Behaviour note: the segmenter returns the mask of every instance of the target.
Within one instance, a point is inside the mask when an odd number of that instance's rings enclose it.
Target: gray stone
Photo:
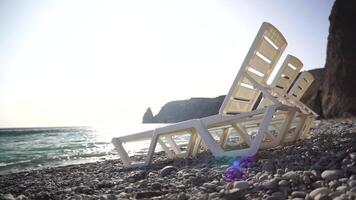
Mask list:
[[[308,175],[304,175],[303,178],[303,182],[306,184],[310,184],[311,182],[311,180],[309,176]]]
[[[282,180],[278,182],[278,185],[281,186],[288,186],[289,185],[289,181],[285,180]]]
[[[282,178],[287,179],[297,179],[299,175],[294,171],[288,171],[290,172],[286,172],[286,173],[282,175]]]
[[[204,183],[202,186],[206,188],[207,190],[211,191],[216,190],[216,186],[217,187],[215,184],[211,183]]]
[[[3,200],[15,200],[14,196],[11,194],[3,194],[1,195],[0,193],[0,199]]]
[[[335,189],[338,191],[345,192],[347,190],[347,186],[343,185],[341,186],[339,186]]]
[[[262,183],[263,187],[267,188],[268,189],[274,189],[278,187],[278,184],[276,180],[274,179],[270,179],[272,180],[267,180]]]
[[[344,176],[344,172],[341,170],[326,170],[322,172],[321,177],[326,180],[335,180],[343,177]]]
[[[266,174],[262,174],[258,179],[261,181],[267,180],[268,178],[268,174],[264,173]]]
[[[356,197],[356,187],[354,187],[350,189],[348,193],[349,193],[350,196],[355,197]]]
[[[350,198],[348,198],[348,196],[344,194],[341,194],[341,195],[334,198],[332,199],[335,200],[350,200]]]
[[[306,192],[302,191],[294,191],[294,193],[293,191],[291,195],[292,197],[293,198],[305,198],[306,194]]]
[[[323,185],[323,181],[319,181],[321,180],[317,181],[316,181],[312,183],[312,185],[314,188],[318,188],[322,186]]]
[[[160,190],[162,186],[160,183],[156,182],[154,182],[153,184],[152,182],[151,188],[154,190]]]
[[[178,170],[178,168],[174,166],[167,166],[163,168],[162,168],[160,172],[160,174],[163,178],[164,177],[172,173],[173,172],[177,172]]]
[[[310,197],[313,199],[315,199],[319,194],[319,199],[322,196],[328,195],[330,192],[329,188],[325,187],[320,187],[316,189],[315,189],[309,193]]]
[[[219,194],[216,192],[212,192],[214,193],[209,193],[208,198],[210,200],[218,198]]]
[[[246,181],[236,181],[233,183],[233,187],[235,188],[239,188],[240,190],[244,190],[249,188],[249,183]]]
[[[225,200],[232,200],[241,199],[245,199],[244,196],[245,192],[244,191],[237,188],[233,188],[233,189],[225,191],[224,196]]]
[[[277,196],[269,196],[264,199],[266,200],[283,200],[285,199]]]
[[[118,197],[121,198],[129,198],[130,195],[129,194],[125,192],[122,192],[118,194]]]
[[[344,193],[340,191],[335,191],[328,194],[328,196],[332,199],[338,197]]]
[[[273,191],[272,196],[275,197],[282,199],[285,199],[286,198],[285,195],[281,192],[274,192]]]
[[[318,194],[314,197],[314,200],[328,200],[329,198],[328,199],[328,194],[320,193]]]
[[[17,195],[16,200],[25,200],[30,199],[28,197],[22,194],[18,196]]]
[[[139,199],[144,198],[148,199],[156,196],[161,196],[163,193],[160,191],[144,191],[142,192],[138,192],[134,194],[134,198]]]
[[[133,183],[146,178],[146,172],[142,170],[136,170],[138,171],[133,171],[129,173],[126,179],[128,182]]]
[[[284,174],[284,170],[280,169],[277,169],[276,173],[279,175],[283,175]]]
[[[347,171],[353,174],[356,174],[356,166],[348,166],[346,169]]]
[[[354,161],[356,161],[356,152],[351,153],[349,154],[350,158]]]
[[[351,188],[356,186],[356,180],[350,180],[349,179],[348,184]]]
[[[182,192],[178,194],[177,199],[178,200],[187,200],[188,199],[185,193],[183,192]]]

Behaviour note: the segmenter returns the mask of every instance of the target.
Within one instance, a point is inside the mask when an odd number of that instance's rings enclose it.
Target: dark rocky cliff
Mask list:
[[[353,0],[336,0],[333,7],[329,18],[330,24],[327,48],[327,55],[324,75],[322,79],[323,79],[321,98],[323,114],[326,118],[356,116],[356,36],[356,2]]]
[[[319,114],[320,117],[323,117],[323,113],[321,105],[321,81],[324,70],[324,68],[319,68],[317,69],[309,70],[309,72],[313,75],[315,79],[314,81],[303,96],[302,95],[301,101],[310,108],[318,114]]]

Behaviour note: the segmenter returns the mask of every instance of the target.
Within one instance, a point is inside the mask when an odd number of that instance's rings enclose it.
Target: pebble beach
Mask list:
[[[224,199],[228,200],[237,199],[260,199],[277,200],[290,199],[299,200],[303,199],[316,200],[339,200],[356,199],[356,119],[351,118],[347,119],[321,120],[311,131],[309,138],[267,150],[260,150],[254,159],[253,164],[249,167],[241,169],[243,174],[240,180],[228,182],[224,179],[227,170],[231,165],[233,159],[229,158],[214,159],[209,153],[204,153],[195,158],[171,160],[160,154],[155,155],[153,166],[137,169],[129,169],[124,167],[119,159],[84,164],[55,167],[9,174],[0,176],[0,199],[34,199],[38,200],[53,199],[100,199],[104,200],[125,199],[177,199],[181,200],[196,199]]]

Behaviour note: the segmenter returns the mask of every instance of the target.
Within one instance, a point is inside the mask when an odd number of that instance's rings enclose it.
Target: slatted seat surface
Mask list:
[[[262,25],[237,75],[231,88],[220,109],[219,113],[224,114],[248,112],[251,111],[261,91],[256,89],[246,76],[251,76],[258,84],[265,85],[280,57],[287,45],[287,42],[281,33],[272,25],[265,22]]]

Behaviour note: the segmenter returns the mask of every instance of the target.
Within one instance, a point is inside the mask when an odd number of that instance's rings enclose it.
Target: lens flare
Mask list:
[[[243,175],[242,167],[243,168],[250,168],[252,167],[255,160],[255,158],[253,157],[239,157],[234,161],[232,162],[232,166],[229,167],[226,171],[224,178],[225,181],[228,182],[237,181],[242,179]]]

